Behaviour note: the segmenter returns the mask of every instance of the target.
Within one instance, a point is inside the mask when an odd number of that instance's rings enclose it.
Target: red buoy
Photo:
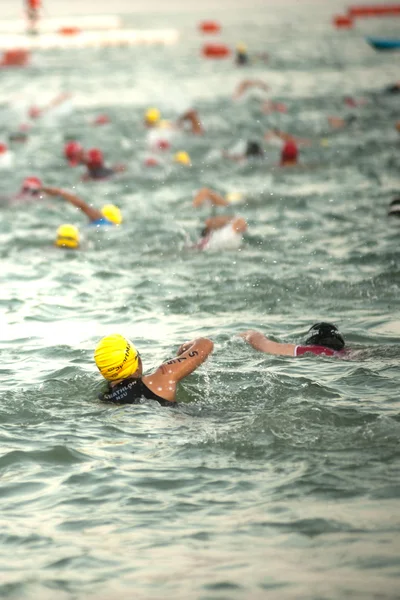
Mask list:
[[[347,15],[338,15],[333,18],[333,23],[336,28],[348,28],[348,29],[353,27],[353,21],[351,17]]]
[[[400,16],[400,4],[378,4],[374,5],[356,5],[350,6],[348,10],[348,14],[352,17],[367,17],[390,16]]]
[[[220,32],[221,31],[221,27],[219,23],[214,21],[204,21],[199,23],[199,28],[201,32],[209,34],[215,34]]]
[[[205,44],[202,49],[202,55],[207,58],[217,58],[217,59],[229,57],[231,53],[231,51],[229,47],[225,45],[221,44]]]
[[[1,66],[25,66],[28,64],[30,56],[28,50],[24,49],[12,49],[4,52],[0,65]]]

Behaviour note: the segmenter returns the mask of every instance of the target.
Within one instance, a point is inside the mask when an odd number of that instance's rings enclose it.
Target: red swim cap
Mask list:
[[[42,181],[39,178],[35,177],[29,177],[24,179],[21,186],[23,191],[37,191],[41,189],[43,185]]]
[[[296,161],[298,157],[298,149],[297,145],[294,141],[288,140],[290,141],[287,141],[282,149],[281,156],[281,163],[287,161]]]
[[[145,159],[144,164],[145,166],[150,167],[154,167],[159,165],[159,163],[157,159],[153,157],[149,157]]]
[[[106,114],[100,114],[94,119],[93,124],[96,125],[102,125],[107,124],[111,122],[110,117]]]
[[[5,154],[8,150],[8,148],[6,144],[2,143],[0,143],[0,155],[3,154]]]
[[[70,165],[71,166],[77,166],[81,162],[81,158],[83,154],[83,147],[79,142],[75,141],[70,141],[65,144],[64,149],[64,154]]]
[[[95,167],[103,166],[104,160],[103,154],[100,149],[95,148],[91,148],[93,149],[88,150],[86,157],[86,162],[88,166]]]
[[[169,141],[165,139],[160,139],[157,141],[157,145],[158,149],[162,150],[166,150],[170,149],[171,145]]]

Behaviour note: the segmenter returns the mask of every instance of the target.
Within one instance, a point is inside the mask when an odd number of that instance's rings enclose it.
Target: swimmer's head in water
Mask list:
[[[6,154],[8,152],[8,148],[6,144],[2,143],[0,143],[0,155]]]
[[[102,215],[109,221],[119,226],[122,222],[122,215],[120,209],[116,206],[112,204],[108,204],[103,206],[101,210]]]
[[[82,146],[79,142],[75,141],[70,141],[65,144],[64,149],[64,155],[67,160],[71,166],[77,166],[82,161],[84,154],[84,150]]]
[[[57,230],[55,244],[57,247],[75,249],[79,247],[79,241],[80,241],[78,229],[73,225],[69,224],[65,224],[60,226]]]
[[[161,118],[161,114],[159,110],[159,109],[152,107],[154,108],[149,108],[145,113],[145,123],[148,125],[152,126],[156,125],[160,122]]]
[[[259,158],[263,157],[263,149],[261,145],[258,141],[248,141],[247,144],[245,153],[246,157],[259,157]]]
[[[236,45],[236,51],[240,54],[246,54],[247,52],[247,45],[242,42],[241,42]]]
[[[36,177],[28,177],[23,180],[21,188],[21,194],[27,195],[38,196],[40,195],[40,192],[43,185],[42,181]]]
[[[324,322],[314,324],[309,330],[305,341],[305,345],[317,345],[329,348],[335,351],[339,351],[343,349],[345,345],[344,339],[335,325]]]
[[[96,364],[103,377],[108,380],[113,381],[127,378],[135,373],[139,366],[139,354],[132,343],[124,337],[118,334],[114,334],[105,337],[100,340],[95,349],[94,358]]]
[[[390,216],[395,216],[400,218],[400,196],[396,198],[390,203],[388,214]]]
[[[298,149],[297,145],[294,141],[290,140],[285,143],[282,149],[281,156],[281,165],[288,163],[296,163],[298,158]]]
[[[86,155],[86,163],[88,167],[96,168],[97,167],[102,167],[104,164],[104,158],[103,154],[100,149],[95,148],[89,149]]]
[[[191,161],[190,157],[188,153],[184,151],[178,151],[174,156],[174,162],[187,166],[191,166]]]

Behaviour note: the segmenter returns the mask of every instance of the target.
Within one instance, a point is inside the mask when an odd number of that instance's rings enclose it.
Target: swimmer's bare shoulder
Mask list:
[[[214,346],[213,342],[207,338],[199,338],[182,344],[178,350],[176,356],[159,366],[155,372],[142,378],[143,381],[150,390],[169,401],[175,402],[176,386],[179,381],[191,373],[204,362],[212,351]]]

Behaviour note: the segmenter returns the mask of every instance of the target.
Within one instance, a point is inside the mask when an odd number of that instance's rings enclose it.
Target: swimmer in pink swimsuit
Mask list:
[[[308,335],[303,345],[297,345],[289,343],[280,343],[272,341],[259,332],[252,330],[248,330],[238,335],[242,338],[257,350],[267,353],[277,355],[297,357],[309,353],[316,355],[333,356],[342,357],[345,353],[345,341],[335,325],[325,322],[321,322],[313,325],[308,332]]]

